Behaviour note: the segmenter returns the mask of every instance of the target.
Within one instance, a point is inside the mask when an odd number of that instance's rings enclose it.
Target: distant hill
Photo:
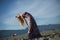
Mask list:
[[[27,33],[28,29],[27,28],[24,30],[0,30],[0,38],[4,37],[8,37],[12,35],[13,34],[21,35]],[[60,24],[50,24],[48,25],[38,25],[38,27],[41,33],[42,30],[43,31],[52,30],[60,28]]]
[[[42,31],[52,30],[60,28],[60,24],[50,24],[48,25],[38,25],[39,30]]]

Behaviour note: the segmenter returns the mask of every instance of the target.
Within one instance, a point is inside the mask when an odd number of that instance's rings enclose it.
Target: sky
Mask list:
[[[60,24],[60,0],[0,0],[0,30],[22,30],[23,28],[23,30],[27,28],[26,23],[24,27],[21,27],[18,21],[15,17],[18,13],[21,13],[28,12],[35,18],[37,25],[42,25],[55,24]]]

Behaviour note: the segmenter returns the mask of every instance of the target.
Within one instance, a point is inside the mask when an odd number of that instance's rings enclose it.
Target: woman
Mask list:
[[[26,11],[23,15],[22,13],[22,19],[24,19],[19,21],[22,21],[24,20],[28,27],[28,35],[29,39],[31,39],[40,38],[41,36],[40,31],[39,33],[38,27],[35,20],[31,14],[27,12]],[[29,26],[28,24],[25,18],[27,18],[29,22]],[[19,18],[18,17],[18,19],[19,19]],[[20,19],[21,19],[21,18],[20,17]],[[23,24],[24,23],[22,23],[22,24]],[[21,23],[21,22],[20,22],[20,23]]]
[[[25,20],[25,18],[28,18],[29,22],[30,25],[28,25],[28,29],[29,39],[32,39],[41,37],[41,35],[38,29],[38,27],[35,20],[34,19],[32,15],[27,12],[26,11],[23,15]]]

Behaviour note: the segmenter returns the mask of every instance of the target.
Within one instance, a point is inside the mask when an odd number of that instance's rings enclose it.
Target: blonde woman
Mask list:
[[[24,20],[28,27],[28,36],[30,40],[37,38],[38,38],[42,37],[39,31],[38,27],[34,18],[30,13],[26,12],[23,14],[22,15],[23,18],[22,19]],[[24,19],[27,18],[29,22],[29,26],[26,20]]]

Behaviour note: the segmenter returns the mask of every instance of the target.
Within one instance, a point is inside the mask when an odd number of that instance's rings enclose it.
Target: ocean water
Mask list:
[[[27,28],[24,30],[0,30],[0,38],[7,37],[8,37],[14,34],[19,35],[21,35],[27,33],[28,29]],[[48,25],[38,25],[38,27],[41,33],[42,30],[43,31],[52,30],[60,28],[60,24],[50,24]]]

